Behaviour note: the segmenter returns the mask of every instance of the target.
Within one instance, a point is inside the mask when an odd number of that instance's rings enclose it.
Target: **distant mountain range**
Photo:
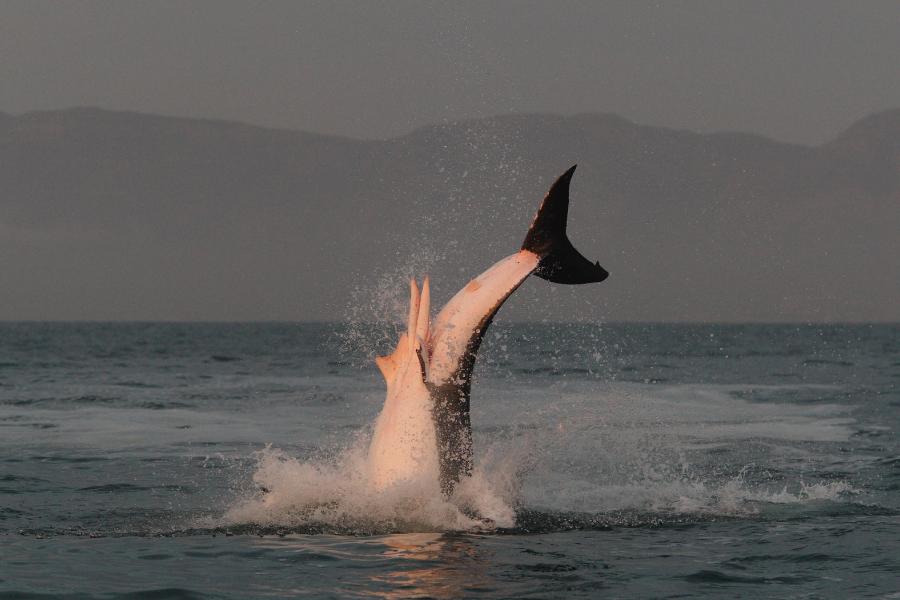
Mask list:
[[[236,123],[81,108],[10,116],[0,113],[0,319],[360,320],[394,317],[404,288],[403,274],[429,271],[438,301],[448,299],[467,279],[517,248],[550,181],[576,162],[569,232],[576,246],[612,273],[607,283],[575,289],[531,280],[501,313],[502,318],[563,320],[736,321],[900,321],[900,109],[869,115],[826,144],[812,148],[741,133],[708,134],[639,125],[610,114],[504,116],[426,127],[396,139],[368,141],[257,127]]]

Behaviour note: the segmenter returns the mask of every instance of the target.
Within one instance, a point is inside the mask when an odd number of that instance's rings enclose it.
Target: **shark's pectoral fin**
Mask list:
[[[403,363],[408,353],[408,337],[406,333],[402,333],[400,337],[397,345],[395,349],[391,354],[383,356],[377,356],[375,361],[386,382],[390,383]]]
[[[374,359],[385,380],[388,382],[394,378],[397,368],[397,362],[393,354],[392,355],[382,356],[378,356]]]

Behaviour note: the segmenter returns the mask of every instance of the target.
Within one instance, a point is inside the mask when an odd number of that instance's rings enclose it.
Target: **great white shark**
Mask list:
[[[462,477],[472,474],[473,454],[470,409],[471,376],[483,337],[500,307],[530,274],[561,285],[603,282],[609,273],[596,262],[589,261],[576,250],[566,235],[570,182],[575,169],[574,165],[557,179],[542,202],[519,251],[499,261],[466,285],[431,320],[429,279],[425,277],[421,290],[414,279],[410,281],[410,299],[407,326],[392,354],[378,357],[376,362],[387,384],[386,400],[376,422],[367,455],[368,482],[378,491],[400,484],[417,485],[438,489],[448,498]]]

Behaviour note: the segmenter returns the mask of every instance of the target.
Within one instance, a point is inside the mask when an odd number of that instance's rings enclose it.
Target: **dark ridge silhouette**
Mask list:
[[[428,264],[439,301],[496,259],[515,249],[549,183],[577,162],[568,232],[573,244],[614,274],[588,297],[534,280],[503,311],[500,318],[544,319],[541,307],[552,303],[554,313],[587,320],[720,321],[900,321],[900,109],[864,117],[826,145],[808,147],[741,133],[704,134],[636,124],[612,114],[512,115],[424,127],[397,139],[366,141],[219,121],[78,108],[0,117],[0,319],[342,319],[352,292],[365,303],[367,287],[396,265]]]

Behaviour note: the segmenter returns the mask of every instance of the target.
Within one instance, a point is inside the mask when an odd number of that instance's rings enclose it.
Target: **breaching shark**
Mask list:
[[[473,467],[473,454],[470,409],[471,376],[482,340],[497,311],[531,273],[553,283],[576,284],[602,282],[609,274],[598,262],[590,262],[574,248],[566,234],[570,181],[575,169],[574,165],[557,179],[545,197],[528,231],[520,250],[496,263],[461,289],[431,321],[429,279],[425,277],[421,290],[414,279],[410,281],[410,299],[407,326],[392,354],[378,357],[376,362],[387,384],[386,400],[376,422],[367,457],[368,481],[378,491],[400,483],[420,483],[439,490],[448,498],[462,477],[470,475]]]

